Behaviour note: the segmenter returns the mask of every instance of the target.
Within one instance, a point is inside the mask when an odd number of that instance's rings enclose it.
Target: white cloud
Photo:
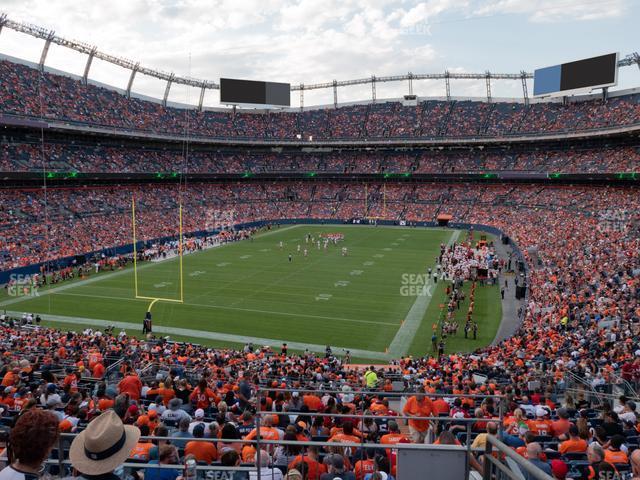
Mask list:
[[[479,2],[471,16],[483,16],[501,14],[517,14],[526,15],[531,22],[550,23],[576,21],[586,21],[619,17],[624,13],[626,4],[625,0],[602,0],[598,1],[590,0],[539,0],[535,1],[527,0],[491,0],[487,2]]]
[[[449,22],[470,21],[475,18],[508,15],[524,16],[532,22],[583,20],[620,16],[625,10],[628,0],[539,0],[399,0],[116,0],[73,3],[68,0],[3,0],[1,8],[11,19],[24,21],[55,30],[58,35],[96,45],[102,51],[138,61],[145,66],[178,74],[217,81],[220,76],[286,81],[295,84],[399,74],[409,71],[416,73],[441,72],[447,67],[448,45],[440,43],[431,26]],[[0,52],[34,61],[38,60],[42,42],[4,30],[0,36]],[[52,47],[48,61],[49,66],[81,75],[87,57],[59,47]],[[125,89],[129,72],[93,62],[91,77]],[[162,95],[164,85],[153,79],[138,74],[133,89],[144,94]],[[404,83],[384,85],[384,95],[398,96],[407,92]],[[181,102],[188,97],[196,101],[199,93],[176,87],[172,97]],[[370,86],[344,89],[343,100],[352,95],[370,96]],[[308,93],[308,105],[312,98],[322,98],[323,103],[332,103],[332,90]],[[442,82],[424,83],[425,91],[441,90]],[[460,89],[483,92],[483,81],[472,88],[459,83]],[[217,92],[207,92],[206,99],[217,99]],[[461,38],[471,45],[475,38]],[[518,71],[527,65],[518,64],[513,70]],[[293,102],[297,102],[297,95],[292,95]]]

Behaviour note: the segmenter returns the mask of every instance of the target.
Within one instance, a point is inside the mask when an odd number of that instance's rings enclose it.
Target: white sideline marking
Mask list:
[[[252,255],[243,255],[239,257],[240,259],[244,260],[248,259],[252,257]]]
[[[197,270],[197,271],[192,272],[188,274],[191,277],[196,277],[201,275],[206,274],[206,271],[201,271]]]
[[[325,301],[329,300],[332,296],[331,294],[318,294],[315,298],[316,301],[322,300]]]
[[[335,320],[345,322],[363,323],[368,324],[394,326],[398,324],[396,323],[375,321],[338,317],[323,316],[285,312],[256,309],[242,308],[238,307],[217,305],[192,303],[185,302],[180,305],[194,306],[198,307],[216,309],[240,311],[287,316],[310,318],[328,320]],[[124,301],[140,301],[140,299],[123,297],[90,294],[70,293],[60,293],[60,295],[69,296],[87,297],[92,298],[100,298]],[[33,313],[40,313],[35,311]]]
[[[229,265],[231,265],[231,263],[229,262],[223,262],[216,264],[218,267],[225,267]]]
[[[284,339],[273,339],[247,336],[172,327],[153,325],[154,333],[167,334],[188,337],[242,344],[251,343],[255,345],[263,345],[278,346],[285,341],[291,349],[302,351],[307,350],[321,353],[325,352],[326,345],[322,345],[291,341]],[[116,322],[79,317],[73,317],[45,314],[41,314],[42,319],[50,322],[93,326],[101,328],[112,325],[119,329],[139,330],[141,326],[137,324],[126,322]],[[388,354],[367,350],[338,348],[334,347],[334,352],[349,350],[352,356],[386,361],[390,358]],[[7,312],[12,315],[20,315],[20,312]]]
[[[349,285],[350,283],[349,281],[341,280],[334,283],[334,287],[345,287]]]
[[[363,266],[372,266],[376,263],[372,261],[365,261],[363,264]]]
[[[392,358],[398,358],[406,355],[421,324],[424,316],[432,300],[432,296],[428,294],[430,285],[424,285],[422,294],[417,296],[415,301],[406,316],[405,320],[396,333],[389,347],[388,352]],[[460,230],[455,230],[450,237],[447,245],[450,246],[456,241],[460,234]]]
[[[365,271],[361,270],[352,270],[350,273],[351,276],[359,276]]]

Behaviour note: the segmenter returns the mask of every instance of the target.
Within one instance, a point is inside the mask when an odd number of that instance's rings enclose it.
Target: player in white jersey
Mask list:
[[[299,253],[301,250],[301,246],[299,243],[297,246],[297,252]]]
[[[282,251],[283,247],[283,241],[280,241],[279,243],[279,247]]]
[[[347,252],[347,247],[342,247],[342,256],[347,256],[348,250]]]
[[[303,252],[304,257],[307,257],[308,253],[308,250],[305,248]]]

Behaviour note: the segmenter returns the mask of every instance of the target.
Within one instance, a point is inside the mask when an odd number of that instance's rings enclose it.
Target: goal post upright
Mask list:
[[[133,253],[134,275],[134,283],[135,297],[138,298],[138,287],[137,264],[137,252],[136,227],[135,204],[135,198],[132,194],[132,223],[133,245]]]
[[[178,246],[179,268],[179,282],[180,298],[175,298],[155,297],[139,295],[138,284],[137,255],[136,215],[135,202],[135,198],[132,194],[132,222],[134,277],[134,281],[135,299],[149,300],[151,301],[146,311],[150,311],[152,306],[159,301],[175,303],[184,303],[184,289],[183,266],[183,236],[182,213],[182,203],[179,204],[179,225]]]

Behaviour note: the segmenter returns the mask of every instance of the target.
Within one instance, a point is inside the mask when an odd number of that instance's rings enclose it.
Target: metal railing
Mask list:
[[[261,399],[265,392],[291,393],[296,392],[301,395],[307,393],[311,394],[350,395],[379,395],[384,397],[401,399],[413,396],[433,398],[460,398],[485,399],[489,398],[497,399],[498,419],[488,418],[457,418],[446,416],[424,416],[397,415],[349,414],[320,413],[312,412],[286,412],[260,411],[256,412],[256,430],[258,462],[261,450],[260,444],[265,442],[260,440],[260,433],[261,417],[282,414],[289,415],[294,414],[304,416],[317,417],[345,418],[356,421],[356,425],[363,425],[365,419],[382,420],[426,420],[432,422],[437,426],[438,422],[456,422],[465,426],[467,461],[465,467],[465,478],[468,478],[470,469],[468,460],[472,452],[471,443],[472,426],[476,421],[498,423],[499,430],[502,434],[506,408],[505,397],[501,395],[484,395],[462,394],[457,395],[419,392],[387,392],[363,388],[359,391],[325,390],[278,388],[258,388],[256,392],[257,406],[261,406]],[[362,442],[354,445],[364,448],[380,448],[380,444],[364,442],[364,435],[361,435]],[[337,444],[333,441],[332,446],[348,446],[341,442]]]
[[[506,479],[515,480],[522,480],[524,472],[528,479],[541,480],[555,480],[539,468],[492,435],[487,435],[486,445],[483,458],[484,463],[483,480],[502,480]],[[520,471],[516,471],[510,466],[502,462],[503,459],[509,459],[518,467]]]

